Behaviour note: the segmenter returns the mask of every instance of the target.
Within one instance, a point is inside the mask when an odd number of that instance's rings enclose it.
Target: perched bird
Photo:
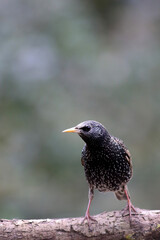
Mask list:
[[[128,205],[126,209],[129,213],[131,219],[131,210],[136,211],[134,207],[131,202],[128,190],[126,185],[132,176],[132,165],[131,156],[129,151],[124,144],[123,141],[113,136],[111,136],[104,126],[100,123],[96,121],[92,120],[88,120],[83,122],[72,128],[67,129],[62,132],[73,132],[77,133],[82,138],[85,143],[82,151],[82,155],[81,162],[84,168],[85,173],[89,186],[89,201],[84,220],[87,219],[88,223],[90,223],[90,220],[95,220],[90,215],[89,211],[91,202],[94,196],[94,189],[98,189],[100,192],[113,191],[119,200],[127,200]]]

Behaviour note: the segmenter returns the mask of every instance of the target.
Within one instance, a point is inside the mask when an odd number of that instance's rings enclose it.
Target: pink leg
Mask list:
[[[129,214],[130,224],[131,222],[131,216],[132,210],[137,213],[137,211],[133,205],[132,205],[129,194],[128,193],[127,187],[125,186],[124,192],[125,192],[127,199],[127,205],[125,209],[121,211],[125,211],[124,212],[129,210]]]
[[[90,225],[90,221],[93,221],[98,222],[92,217],[91,217],[89,212],[90,206],[94,196],[94,189],[93,188],[89,188],[89,200],[87,208],[84,219],[83,219],[82,223],[87,219],[89,227]]]
[[[124,190],[127,198],[128,206],[127,207],[129,211],[129,215],[131,218],[131,210],[134,210],[132,211],[137,212],[135,208],[134,207],[131,202],[130,197],[128,194],[128,192],[126,188],[126,186]]]

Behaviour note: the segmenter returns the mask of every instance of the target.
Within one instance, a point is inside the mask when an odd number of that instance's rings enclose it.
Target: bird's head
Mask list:
[[[96,121],[92,120],[88,120],[81,123],[74,127],[65,130],[62,132],[71,132],[78,133],[79,136],[88,144],[97,144],[103,141],[109,137],[109,134],[105,128],[102,124]]]

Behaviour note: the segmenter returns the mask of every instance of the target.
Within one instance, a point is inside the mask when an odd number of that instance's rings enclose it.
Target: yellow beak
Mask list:
[[[80,131],[75,127],[71,128],[70,128],[63,131],[62,132],[66,133],[70,132],[74,133],[74,132],[78,133]]]

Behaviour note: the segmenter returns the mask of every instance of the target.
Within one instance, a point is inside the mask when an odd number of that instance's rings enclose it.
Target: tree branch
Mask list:
[[[132,215],[132,220],[130,225],[128,215],[122,216],[122,211],[115,211],[106,213],[106,212],[96,215],[95,218],[98,222],[92,222],[91,225],[92,231],[88,226],[87,222],[82,223],[82,218],[73,218],[55,219],[33,220],[19,220],[15,219],[11,220],[3,219],[0,220],[0,240],[15,240],[19,239],[28,240],[39,240],[41,239],[46,240],[50,239],[55,240],[69,240],[73,239],[78,240],[84,240],[89,238],[91,240],[123,240],[127,239],[134,240],[152,240],[150,239],[159,240],[160,238],[160,210],[153,211],[149,210],[144,210],[138,209],[138,214],[136,213]]]

